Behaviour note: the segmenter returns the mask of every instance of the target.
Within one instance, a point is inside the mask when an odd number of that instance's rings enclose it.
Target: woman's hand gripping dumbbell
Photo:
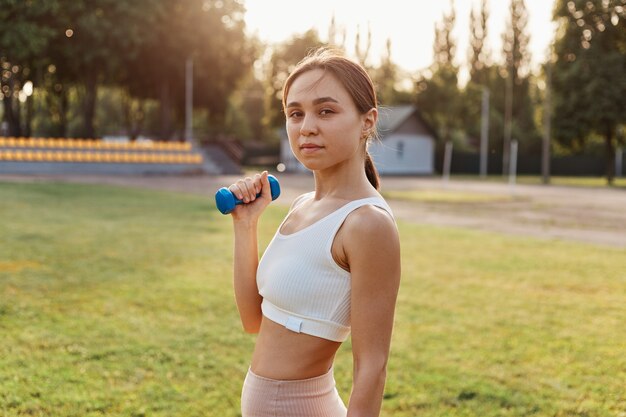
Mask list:
[[[229,187],[223,187],[218,190],[215,195],[216,206],[222,214],[228,214],[232,212],[237,205],[250,203],[263,195],[263,190],[264,176],[266,176],[266,180],[270,188],[271,199],[274,200],[280,195],[280,186],[277,179],[273,176],[265,172],[262,174],[257,174],[254,179],[249,177],[234,184]]]

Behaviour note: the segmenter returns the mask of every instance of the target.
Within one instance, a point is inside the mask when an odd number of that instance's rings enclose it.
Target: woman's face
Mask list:
[[[320,170],[333,167],[354,158],[363,158],[363,144],[361,139],[364,128],[371,128],[368,116],[360,114],[344,86],[331,73],[324,73],[320,68],[302,73],[293,81],[285,101],[286,126],[291,148],[296,158],[310,170]]]

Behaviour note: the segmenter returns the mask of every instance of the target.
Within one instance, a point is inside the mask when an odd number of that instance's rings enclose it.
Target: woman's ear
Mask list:
[[[363,130],[366,131],[371,131],[376,125],[378,117],[378,110],[375,108],[371,108],[368,112],[364,114],[364,119]]]

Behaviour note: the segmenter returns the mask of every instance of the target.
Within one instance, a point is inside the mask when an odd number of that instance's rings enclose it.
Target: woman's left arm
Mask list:
[[[400,250],[398,231],[394,221],[386,212],[371,206],[364,206],[351,214],[343,225],[344,233],[343,245],[345,257],[351,272],[351,317],[353,361],[353,385],[348,407],[347,417],[379,417],[386,378],[386,370],[390,347],[395,308],[401,273]]]

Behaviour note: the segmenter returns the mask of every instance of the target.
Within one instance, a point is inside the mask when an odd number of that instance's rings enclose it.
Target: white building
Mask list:
[[[435,133],[422,117],[416,107],[411,105],[392,107],[380,107],[379,112],[379,119],[377,127],[380,140],[373,140],[368,147],[380,175],[430,175],[434,173]],[[281,161],[285,164],[287,172],[307,172],[306,168],[296,160],[291,151],[285,130],[281,134]]]

